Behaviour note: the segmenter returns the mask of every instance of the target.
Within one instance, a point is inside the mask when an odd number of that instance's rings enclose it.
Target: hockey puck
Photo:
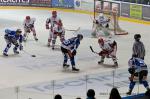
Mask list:
[[[32,55],[32,57],[36,57],[36,55]]]

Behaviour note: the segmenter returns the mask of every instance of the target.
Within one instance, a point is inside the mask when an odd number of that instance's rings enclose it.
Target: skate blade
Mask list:
[[[79,73],[79,71],[74,71],[71,69],[68,68],[64,69],[64,67],[62,71],[66,73]]]

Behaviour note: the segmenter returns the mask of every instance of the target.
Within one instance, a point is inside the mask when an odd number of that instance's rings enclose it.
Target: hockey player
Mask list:
[[[137,81],[140,81],[138,82],[144,85],[144,87],[148,90],[146,91],[150,91],[150,90],[147,80],[148,70],[147,66],[144,61],[144,60],[141,59],[136,57],[137,56],[133,57],[128,61],[129,69],[128,70],[131,75],[131,77],[129,77],[130,83],[129,87],[129,91],[125,94],[130,95],[131,95],[133,89]]]
[[[62,25],[62,23],[58,23],[54,25],[56,26],[53,27],[53,32],[52,45],[52,49],[54,50],[55,45],[57,37],[58,35],[60,37],[60,41],[63,42],[65,39],[65,30]]]
[[[145,52],[145,48],[143,42],[140,41],[141,35],[139,34],[135,34],[134,37],[135,41],[133,45],[132,52],[133,50],[133,54],[132,55],[142,59],[144,60]]]
[[[49,18],[47,18],[46,23],[46,29],[50,29],[49,33],[48,42],[47,46],[50,47],[50,44],[52,40],[53,36],[53,28],[55,25],[56,24],[62,24],[63,27],[63,25],[61,20],[57,15],[57,11],[52,11],[52,16]],[[50,27],[49,25],[50,23]]]
[[[74,37],[70,39],[66,40],[63,41],[61,46],[61,50],[64,55],[64,58],[63,67],[66,68],[70,66],[67,64],[68,58],[69,56],[70,60],[72,66],[72,70],[75,71],[79,71],[79,69],[75,68],[75,63],[74,56],[76,55],[76,51],[79,45],[80,45],[80,41],[83,39],[83,35],[82,34],[78,34],[77,37]]]
[[[30,16],[26,16],[26,17],[23,23],[24,29],[24,41],[28,40],[27,39],[27,35],[29,35],[26,33],[30,33],[32,30],[34,38],[37,42],[38,40],[38,38],[36,36],[36,31],[34,25],[34,24],[36,20],[35,18],[30,18]]]
[[[100,13],[98,17],[99,18],[97,18],[95,23],[100,26],[105,28],[109,28],[109,24],[110,20],[109,18],[105,17],[103,13]]]
[[[100,35],[108,36],[111,35],[110,30],[109,32],[107,28],[109,28],[110,18],[107,18],[107,17],[102,14],[104,13],[100,13],[98,17],[94,20],[93,25],[93,29],[92,36],[94,37],[98,37]]]
[[[108,40],[104,40],[103,38],[99,38],[98,41],[98,43],[101,49],[103,49],[99,52],[99,56],[101,56],[101,60],[97,62],[99,63],[97,64],[103,64],[105,57],[109,58],[113,58],[112,59],[114,62],[114,66],[118,66],[116,55],[117,49],[117,45],[116,41],[110,39]]]
[[[8,56],[8,54],[7,53],[12,44],[16,46],[13,48],[13,50],[15,54],[19,54],[18,50],[17,52],[18,46],[20,50],[23,50],[22,42],[23,38],[22,34],[20,33],[22,33],[21,29],[18,29],[15,31],[8,29],[6,29],[5,32],[4,38],[7,44],[6,48],[4,49],[3,54],[4,56]]]

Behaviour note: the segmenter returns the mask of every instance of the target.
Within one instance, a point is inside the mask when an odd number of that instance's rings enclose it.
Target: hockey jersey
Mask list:
[[[65,32],[65,29],[64,28],[57,25],[56,24],[53,28],[53,31],[59,34],[60,32],[63,36]]]
[[[47,28],[48,27],[50,22],[52,28],[53,27],[54,27],[55,24],[61,22],[61,19],[59,17],[53,18],[55,17],[49,17],[51,18],[47,18],[46,23]]]
[[[27,28],[31,28],[34,27],[34,22],[37,20],[35,18],[31,18],[28,22],[28,20],[24,20],[23,25],[26,29],[27,26]]]
[[[103,45],[99,44],[99,45],[101,49],[106,51],[111,52],[114,50],[114,46],[118,46],[114,44],[116,42],[113,40],[108,39],[110,40],[105,40]]]
[[[148,70],[147,66],[144,61],[145,60],[143,60],[139,58],[131,58],[128,62],[129,68],[134,68],[135,70],[135,72],[139,72],[143,70]]]
[[[11,39],[14,39],[19,40],[20,44],[22,42],[23,38],[23,36],[21,35],[16,35],[16,31],[11,30],[9,29],[5,29],[5,36]]]
[[[75,37],[72,38],[67,40],[65,40],[63,41],[61,47],[62,47],[71,51],[76,50],[80,44],[80,42],[79,38]]]

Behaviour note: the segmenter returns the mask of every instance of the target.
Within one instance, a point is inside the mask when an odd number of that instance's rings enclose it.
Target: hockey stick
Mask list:
[[[21,50],[28,55],[30,55],[32,57],[36,57],[36,55],[31,54],[28,52],[24,50]]]
[[[94,51],[91,45],[90,47],[91,51],[96,54],[100,54],[99,53]]]
[[[91,45],[90,47],[91,51],[94,53],[99,55],[99,53],[94,51]],[[113,57],[108,57],[111,58]],[[117,57],[116,59],[118,60]]]

